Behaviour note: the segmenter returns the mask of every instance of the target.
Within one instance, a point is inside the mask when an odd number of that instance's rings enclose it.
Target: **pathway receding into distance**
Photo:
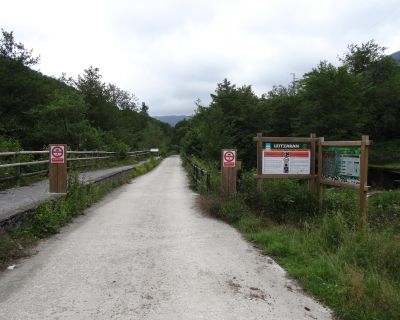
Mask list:
[[[173,320],[206,319],[296,319],[331,319],[330,311],[305,294],[298,285],[287,277],[286,272],[270,258],[262,254],[229,225],[203,215],[196,205],[197,195],[189,189],[187,178],[178,157],[171,157],[166,159],[153,171],[119,188],[92,207],[59,234],[42,242],[36,249],[38,253],[19,262],[14,270],[7,270],[0,275],[0,319],[75,319],[169,319]]]

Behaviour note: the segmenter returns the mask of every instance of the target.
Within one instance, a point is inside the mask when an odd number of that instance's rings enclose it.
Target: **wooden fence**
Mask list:
[[[185,156],[182,156],[183,160],[187,163],[190,168],[190,172],[189,172],[194,183],[195,183],[196,187],[199,187],[204,180],[205,178],[205,182],[206,190],[209,191],[210,187],[210,176],[211,176],[210,172],[197,166],[191,159]]]
[[[43,166],[49,163],[49,150],[37,151],[23,151],[5,152],[0,152],[0,181],[16,180],[23,177],[46,175],[48,174],[48,169]],[[115,152],[101,151],[77,151],[67,150],[67,157],[68,167],[75,169],[93,166],[94,163],[98,161],[118,159],[119,154]],[[150,150],[129,151],[124,158],[133,157],[140,157],[150,155]]]

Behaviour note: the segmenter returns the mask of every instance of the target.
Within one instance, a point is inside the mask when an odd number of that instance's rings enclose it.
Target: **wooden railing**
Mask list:
[[[49,150],[37,151],[23,151],[5,152],[0,152],[0,181],[15,180],[23,177],[43,175],[48,174],[48,168],[42,166],[49,163]],[[94,161],[110,159],[118,159],[119,154],[115,152],[101,151],[73,151],[69,150],[67,153],[67,162],[70,168],[79,168],[92,166]],[[128,152],[125,157],[139,157],[151,154],[150,150],[141,150]],[[20,168],[29,168],[32,170],[27,170],[24,172]]]
[[[196,187],[199,187],[204,180],[205,178],[205,186],[207,191],[209,191],[210,187],[210,176],[211,176],[210,172],[197,166],[191,159],[185,156],[182,156],[183,159],[187,164],[190,168],[190,174],[194,183],[195,183]]]

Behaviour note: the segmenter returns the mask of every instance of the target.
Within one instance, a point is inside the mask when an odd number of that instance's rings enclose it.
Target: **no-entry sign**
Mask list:
[[[50,162],[53,163],[57,164],[58,163],[64,163],[65,161],[65,147],[62,145],[51,145],[50,150]]]
[[[224,150],[223,153],[223,167],[235,167],[236,163],[236,151],[234,150]]]

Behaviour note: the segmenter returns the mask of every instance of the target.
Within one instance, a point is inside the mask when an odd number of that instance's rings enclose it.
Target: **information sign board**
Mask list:
[[[323,165],[322,178],[326,180],[330,180],[354,184],[360,184],[360,161],[361,151],[360,147],[325,147],[322,152],[323,158]]]
[[[310,156],[311,158],[310,150],[263,150],[262,167],[262,174],[303,174],[310,175]]]

